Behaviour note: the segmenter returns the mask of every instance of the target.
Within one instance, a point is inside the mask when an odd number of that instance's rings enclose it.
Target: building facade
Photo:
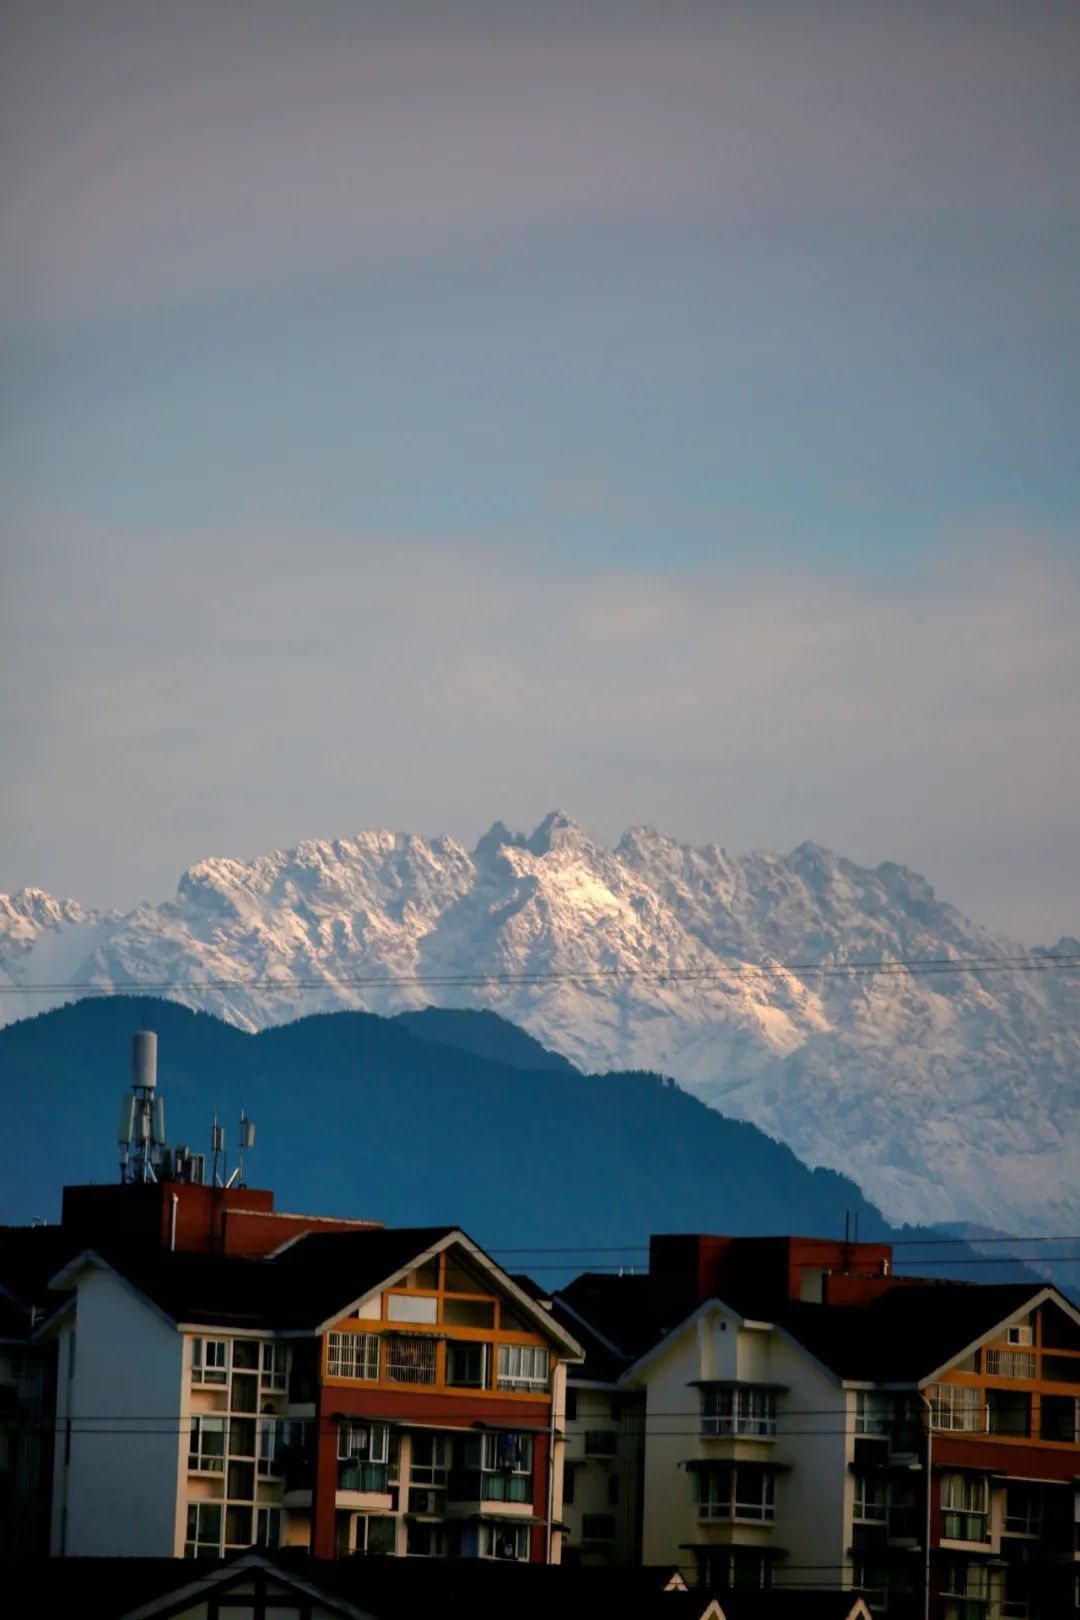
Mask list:
[[[308,1548],[321,1558],[357,1552],[557,1562],[561,1552],[562,1442],[555,1414],[562,1407],[566,1364],[582,1356],[575,1340],[458,1229],[371,1230],[349,1233],[307,1233],[262,1257],[167,1253],[142,1263],[80,1254],[54,1281],[69,1297],[43,1330],[58,1345],[52,1548],[55,1555],[212,1556],[247,1546]]]

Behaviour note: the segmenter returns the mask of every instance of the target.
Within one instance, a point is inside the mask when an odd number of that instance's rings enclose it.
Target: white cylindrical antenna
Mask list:
[[[157,1083],[157,1034],[151,1031],[139,1031],[134,1033],[132,1044],[132,1086],[153,1090]]]

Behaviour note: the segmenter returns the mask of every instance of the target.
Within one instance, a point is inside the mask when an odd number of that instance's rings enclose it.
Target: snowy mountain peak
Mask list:
[[[610,851],[563,811],[552,811],[527,837],[496,821],[470,853],[453,839],[371,829],[246,859],[214,857],[189,866],[172,901],[105,918],[35,889],[0,897],[0,977],[10,984],[112,982],[173,986],[176,997],[252,1029],[310,1012],[352,1007],[387,1012],[431,1004],[491,1007],[586,1069],[651,1068],[672,1074],[728,1114],[749,1119],[790,1144],[805,1160],[851,1173],[893,1218],[964,1220],[1039,1230],[1080,1217],[1080,1050],[1073,969],[1019,972],[1003,958],[1017,953],[938,898],[924,878],[890,861],[869,869],[810,842],[784,856],[761,851],[735,858],[715,843],[695,848],[651,827],[632,827]],[[993,972],[847,974],[845,963],[973,957],[996,960]],[[0,996],[0,1017],[19,1017],[50,1004],[44,998]],[[1077,955],[1076,940],[1061,940],[1053,953]]]

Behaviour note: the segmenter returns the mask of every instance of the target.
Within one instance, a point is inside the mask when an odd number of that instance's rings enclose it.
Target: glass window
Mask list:
[[[480,1544],[480,1556],[520,1561],[528,1561],[530,1553],[530,1533],[529,1526],[486,1522],[481,1525]]]
[[[930,1387],[931,1417],[933,1427],[937,1430],[979,1431],[983,1427],[979,1388],[968,1386],[940,1384]]]
[[[884,1481],[876,1477],[859,1476],[855,1479],[853,1514],[855,1521],[885,1523],[887,1516],[887,1487]]]
[[[448,1386],[467,1388],[488,1388],[490,1372],[490,1345],[482,1343],[451,1342],[447,1344],[445,1381]]]
[[[436,1324],[438,1301],[435,1297],[417,1294],[390,1293],[387,1297],[387,1306],[386,1313],[389,1320],[420,1324]]]
[[[277,1390],[284,1390],[286,1386],[286,1346],[265,1341],[262,1345],[261,1380],[264,1387]]]
[[[338,1459],[352,1458],[372,1462],[384,1463],[388,1460],[389,1442],[389,1425],[344,1422],[338,1425]]]
[[[285,1424],[283,1420],[263,1417],[259,1420],[258,1439],[258,1473],[263,1476],[272,1476],[281,1473],[282,1459],[285,1442]]]
[[[253,1418],[233,1418],[229,1425],[229,1456],[250,1457],[255,1456],[256,1422]]]
[[[480,1328],[495,1328],[495,1308],[494,1301],[473,1297],[468,1299],[446,1298],[443,1303],[443,1322],[447,1325]]]
[[[276,1549],[280,1543],[280,1509],[275,1507],[257,1509],[256,1545]]]
[[[410,1470],[411,1481],[416,1485],[445,1486],[451,1461],[451,1440],[449,1436],[420,1430],[412,1435],[412,1458]]]
[[[198,1338],[193,1339],[192,1359],[192,1381],[196,1383],[223,1385],[227,1383],[228,1373],[228,1341]]]
[[[252,1542],[253,1512],[250,1506],[229,1505],[226,1510],[225,1523],[225,1541],[227,1546],[249,1546]]]
[[[377,1380],[379,1373],[379,1335],[361,1332],[330,1332],[327,1337],[327,1376],[363,1380]]]
[[[190,1471],[222,1473],[224,1469],[226,1422],[225,1417],[199,1414],[192,1416],[189,1444],[189,1457],[188,1466]]]
[[[217,1555],[221,1549],[222,1506],[217,1503],[200,1502],[188,1504],[185,1555],[191,1557]]]
[[[707,1435],[735,1434],[753,1436],[773,1436],[776,1432],[776,1397],[774,1392],[754,1388],[728,1389],[707,1388],[702,1390],[702,1432]]]
[[[699,1517],[704,1518],[734,1519],[772,1521],[775,1511],[774,1481],[772,1473],[758,1466],[741,1464],[737,1466],[715,1465],[698,1470],[699,1482]]]
[[[543,1393],[547,1392],[549,1369],[549,1352],[545,1347],[522,1345],[500,1345],[498,1351],[498,1385],[500,1389]]]
[[[988,1486],[985,1476],[959,1473],[945,1473],[941,1479],[942,1537],[947,1540],[977,1542],[982,1543],[988,1539]]]
[[[239,1339],[234,1342],[233,1349],[233,1367],[245,1370],[256,1370],[259,1365],[260,1344],[256,1341]]]
[[[357,1550],[366,1552],[371,1555],[394,1555],[396,1548],[396,1529],[397,1521],[394,1517],[370,1515],[357,1520]]]

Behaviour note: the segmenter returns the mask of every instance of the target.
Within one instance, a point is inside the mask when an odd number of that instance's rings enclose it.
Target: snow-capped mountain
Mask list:
[[[243,861],[211,858],[185,872],[174,901],[102,917],[33,889],[0,898],[0,982],[168,988],[167,993],[252,1029],[314,1011],[354,1008],[385,1012],[433,1004],[492,1007],[583,1068],[653,1068],[668,1073],[728,1114],[749,1119],[789,1143],[805,1160],[850,1173],[893,1219],[974,1221],[1020,1229],[1068,1231],[1080,1214],[1080,1043],[1076,970],[1030,972],[1008,962],[1022,950],[967,921],[916,874],[888,862],[870,871],[809,843],[789,854],[731,857],[716,845],[693,849],[648,827],[632,829],[609,851],[566,816],[554,812],[527,838],[496,823],[471,853],[451,839],[368,831]],[[975,957],[998,965],[982,973],[822,975],[806,965]],[[67,996],[0,995],[0,1018],[23,1017]],[[1052,953],[1080,956],[1080,945],[1062,940]]]

